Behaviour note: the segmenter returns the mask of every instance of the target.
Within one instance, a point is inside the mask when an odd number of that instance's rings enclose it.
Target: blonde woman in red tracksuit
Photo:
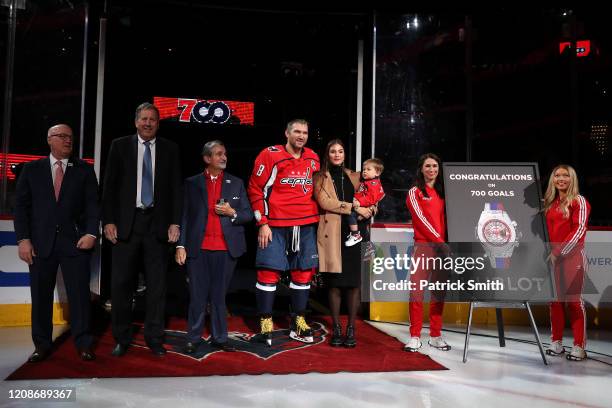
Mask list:
[[[436,257],[447,250],[444,205],[444,194],[440,170],[441,160],[434,154],[428,153],[421,156],[418,163],[415,186],[409,190],[406,203],[412,217],[415,244],[413,257]],[[411,291],[409,307],[410,325],[410,340],[404,347],[404,351],[416,352],[421,348],[422,344],[420,337],[423,321],[422,290]],[[444,351],[452,349],[441,335],[443,306],[444,308],[443,294],[432,292],[430,303],[430,334],[429,345]],[[419,267],[411,277],[411,281],[417,283],[422,279],[428,279],[435,280],[435,272],[426,268]]]
[[[552,302],[550,306],[550,313],[552,336],[552,345],[546,350],[547,354],[556,356],[564,354],[565,350],[562,344],[563,330],[565,325],[564,304],[568,307],[569,317],[574,339],[571,352],[566,356],[568,360],[578,361],[586,359],[585,345],[586,341],[586,319],[584,305],[581,295],[586,269],[586,258],[584,254],[584,244],[590,211],[590,206],[584,197],[579,194],[578,180],[575,170],[569,165],[559,165],[552,170],[544,200],[544,208],[551,247],[550,261],[554,269],[555,282],[557,290],[557,300]]]

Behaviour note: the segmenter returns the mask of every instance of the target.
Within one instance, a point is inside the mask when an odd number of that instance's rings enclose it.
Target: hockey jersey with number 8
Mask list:
[[[318,222],[319,218],[318,206],[313,197],[313,175],[320,169],[319,156],[309,148],[303,148],[300,158],[294,158],[282,144],[266,148],[257,156],[252,174],[249,181],[248,192],[249,198],[257,220],[257,225],[268,224],[273,227],[294,226],[305,225]]]

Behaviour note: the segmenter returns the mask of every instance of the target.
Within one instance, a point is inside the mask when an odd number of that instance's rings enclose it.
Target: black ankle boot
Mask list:
[[[343,343],[344,347],[351,348],[355,347],[356,346],[355,331],[354,326],[350,325],[347,328],[346,332],[346,336]]]
[[[330,346],[335,347],[337,347],[342,346],[343,342],[342,335],[342,329],[341,325],[339,323],[335,324],[334,323],[332,336],[330,342]]]

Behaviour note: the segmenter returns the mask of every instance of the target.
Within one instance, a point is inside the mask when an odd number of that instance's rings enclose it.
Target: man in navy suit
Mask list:
[[[126,353],[132,339],[132,299],[140,264],[144,265],[146,288],[146,312],[144,326],[144,339],[154,355],[163,356],[166,352],[163,343],[165,316],[166,274],[169,255],[180,234],[180,220],[182,204],[181,182],[178,146],[169,140],[157,136],[159,125],[159,112],[155,106],[149,103],[143,103],[137,107],[135,115],[136,134],[123,137],[113,140],[107,160],[103,187],[102,214],[105,237],[113,244],[112,253],[111,296],[112,308],[111,313],[113,334],[116,344],[111,354],[120,358]]]
[[[246,243],[243,225],[251,221],[253,215],[242,180],[224,171],[227,163],[226,149],[222,141],[214,140],[205,144],[202,153],[203,159],[206,166],[204,171],[185,180],[182,220],[181,224],[183,229],[175,254],[176,262],[182,266],[186,261],[189,279],[190,301],[188,316],[188,329],[185,351],[191,354],[197,350],[204,327],[206,306],[210,301],[212,345],[224,351],[235,351],[233,347],[227,343],[227,330],[225,296],[238,258],[246,252]]]
[[[90,256],[99,232],[98,183],[92,166],[79,159],[71,158],[73,135],[71,128],[64,124],[57,124],[48,130],[47,139],[51,152],[49,156],[26,164],[19,177],[16,190],[17,195],[14,221],[19,257],[29,265],[32,308],[32,336],[36,351],[28,358],[30,362],[42,361],[50,354],[52,343],[52,325],[53,295],[58,267],[61,267],[69,303],[71,331],[81,359],[88,361],[95,360],[95,355],[91,348],[93,339],[89,331],[90,317]]]

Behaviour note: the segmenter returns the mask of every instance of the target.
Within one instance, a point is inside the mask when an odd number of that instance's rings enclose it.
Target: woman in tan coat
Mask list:
[[[321,171],[314,175],[314,194],[322,212],[319,223],[317,237],[319,260],[319,270],[322,274],[326,285],[329,289],[329,301],[333,322],[333,332],[330,343],[331,346],[355,347],[356,343],[354,325],[360,302],[360,266],[361,250],[359,245],[348,247],[343,244],[349,233],[349,227],[345,215],[349,215],[353,207],[353,196],[359,185],[360,173],[344,168],[345,155],[343,142],[337,138],[328,143],[322,159]],[[348,323],[345,337],[342,336],[342,329],[339,318],[342,290],[344,290],[348,309]],[[360,207],[354,210],[365,219],[370,218],[373,213],[372,209]],[[369,223],[365,222],[360,227],[360,231],[365,232],[364,241],[370,240],[367,230]]]

